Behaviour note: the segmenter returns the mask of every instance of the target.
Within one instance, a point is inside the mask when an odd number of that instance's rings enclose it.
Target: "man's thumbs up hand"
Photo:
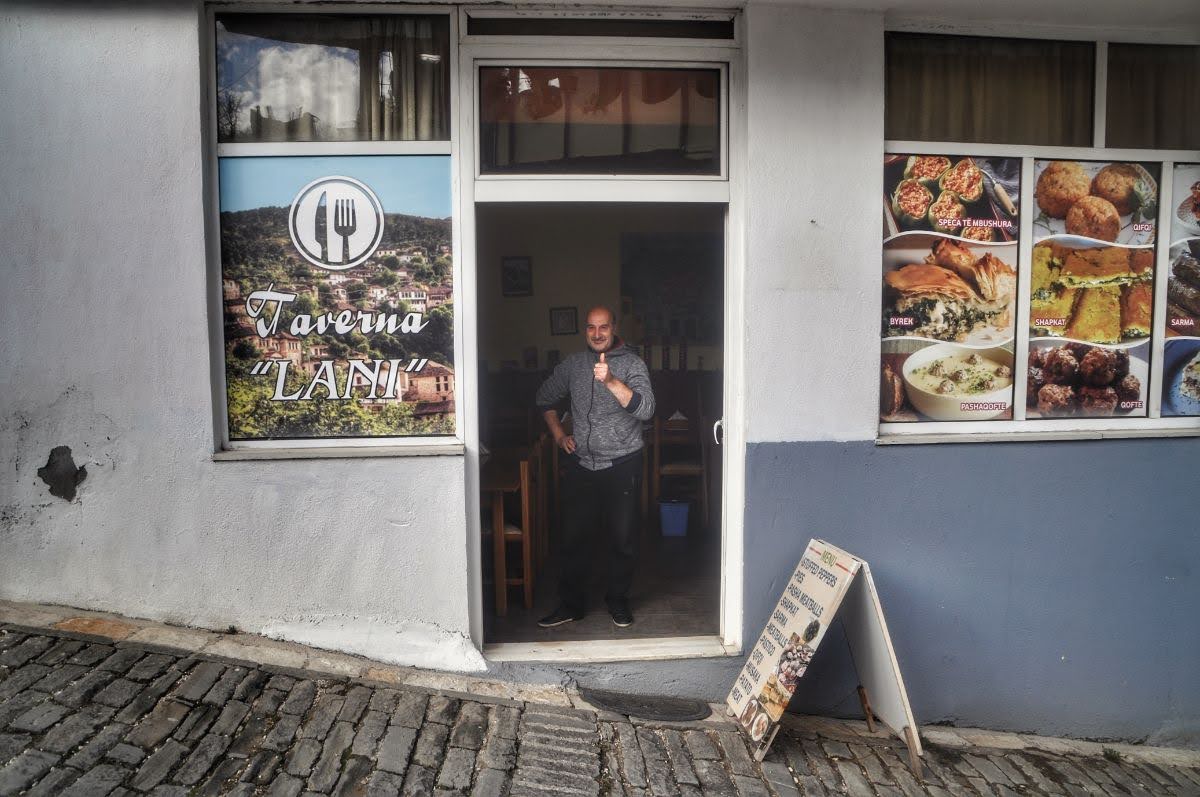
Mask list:
[[[600,353],[599,358],[599,362],[594,365],[594,376],[597,381],[607,384],[611,378],[611,374],[604,353]]]

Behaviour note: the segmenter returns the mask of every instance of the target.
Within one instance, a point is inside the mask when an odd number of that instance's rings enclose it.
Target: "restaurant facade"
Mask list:
[[[823,538],[870,563],[916,720],[1063,735],[1195,745],[1200,738],[1199,503],[1196,492],[1200,396],[1200,11],[1192,2],[1013,4],[1002,14],[919,0],[804,5],[749,2],[745,7],[197,3],[6,4],[0,11],[0,191],[4,191],[4,397],[0,436],[0,599],[82,607],[203,628],[240,630],[414,666],[586,683],[622,690],[723,698],[811,538]],[[488,385],[541,375],[582,346],[582,317],[594,303],[619,308],[623,332],[655,371],[706,375],[719,397],[702,430],[713,469],[714,620],[711,633],[534,644],[494,642],[485,626],[496,610],[486,471],[492,453]],[[622,226],[621,253],[685,251],[702,220],[719,269],[688,313],[642,301],[635,277],[603,275],[572,214]],[[859,710],[853,664],[834,632],[806,675],[792,709],[850,716]],[[496,342],[536,314],[536,330]],[[664,244],[658,219],[683,219]]]

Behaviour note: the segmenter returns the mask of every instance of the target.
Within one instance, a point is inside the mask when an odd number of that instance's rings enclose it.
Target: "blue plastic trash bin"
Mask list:
[[[689,501],[665,500],[659,500],[661,527],[661,532],[663,536],[681,537],[687,534],[689,507]]]

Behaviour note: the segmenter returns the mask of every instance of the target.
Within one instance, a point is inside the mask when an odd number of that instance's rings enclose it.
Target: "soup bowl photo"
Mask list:
[[[947,421],[988,420],[997,417],[1012,409],[1014,353],[1003,347],[977,349],[953,343],[937,343],[914,352],[904,361],[902,373],[906,394],[912,407],[932,420]],[[969,391],[956,385],[954,391],[944,393],[927,384],[922,385],[918,371],[932,366],[935,361],[951,358],[965,358],[973,354],[978,355],[984,362],[980,364],[990,370],[1004,366],[1010,371],[1007,377],[998,377],[999,387],[983,391]]]

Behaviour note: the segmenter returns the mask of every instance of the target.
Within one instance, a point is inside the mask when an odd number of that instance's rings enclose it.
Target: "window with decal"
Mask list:
[[[222,315],[224,447],[340,445],[455,434],[454,265],[448,103],[449,16],[334,17],[300,14],[217,14],[217,78],[215,95]],[[394,142],[363,154],[360,141]]]

